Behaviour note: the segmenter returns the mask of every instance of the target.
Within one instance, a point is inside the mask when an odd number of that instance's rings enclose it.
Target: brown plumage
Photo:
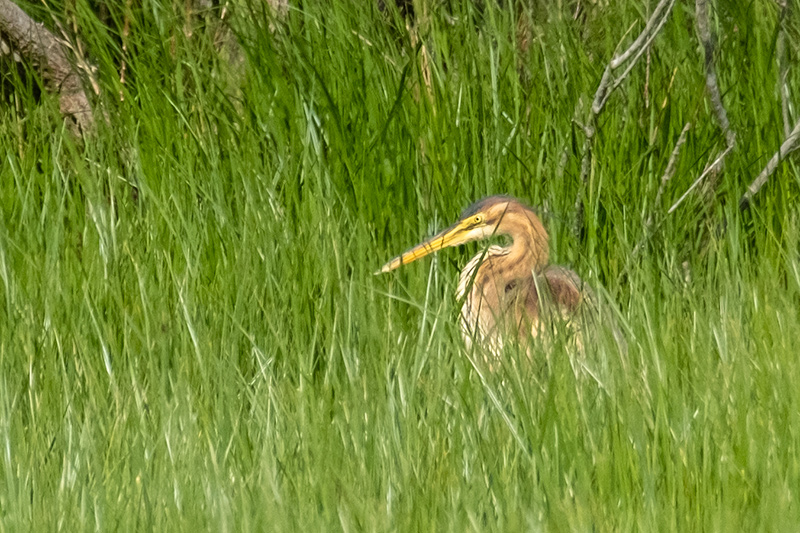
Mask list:
[[[461,328],[467,347],[475,342],[497,356],[508,339],[530,348],[530,340],[538,337],[541,345],[547,348],[555,331],[578,332],[583,319],[581,312],[594,297],[575,272],[563,267],[549,264],[548,236],[540,220],[533,210],[514,198],[506,196],[492,196],[475,203],[463,213],[458,222],[431,238],[389,261],[378,273],[388,272],[443,248],[498,235],[508,235],[513,242],[507,247],[491,246],[472,258],[461,273],[456,292],[458,298],[464,302],[461,312]]]

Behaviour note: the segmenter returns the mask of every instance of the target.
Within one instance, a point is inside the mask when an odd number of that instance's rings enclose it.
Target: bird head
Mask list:
[[[505,234],[515,236],[526,226],[533,229],[544,238],[545,246],[547,238],[541,223],[531,209],[525,206],[514,198],[507,196],[492,196],[475,203],[464,211],[456,223],[423,242],[415,246],[386,263],[376,274],[385,273],[447,247],[452,247],[474,241]]]

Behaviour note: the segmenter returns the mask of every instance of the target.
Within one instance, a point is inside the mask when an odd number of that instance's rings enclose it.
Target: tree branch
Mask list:
[[[687,122],[682,130],[670,156],[669,160],[661,179],[654,203],[654,208],[658,206],[667,183],[674,175],[677,165],[677,160],[681,149],[686,140],[686,135],[691,127],[691,123]],[[654,212],[651,211],[644,225],[644,234],[642,238],[636,245],[631,253],[633,257],[639,252],[647,239],[649,238],[654,220]]]
[[[787,80],[789,65],[786,46],[786,21],[790,13],[791,6],[791,2],[787,0],[777,0],[776,2],[781,8],[776,46],[776,58],[779,74],[778,86],[781,98],[783,126],[784,126],[784,136],[789,137],[791,132],[790,103],[790,98]]]
[[[717,177],[724,167],[725,157],[736,147],[736,136],[734,131],[730,128],[730,124],[726,110],[723,104],[719,89],[714,61],[714,44],[710,30],[707,0],[696,0],[695,4],[696,10],[696,21],[698,35],[704,51],[704,60],[706,87],[714,115],[723,133],[726,143],[726,149],[710,164],[705,168],[701,174],[678,200],[672,205],[667,214],[673,213],[695,188],[709,175]],[[715,187],[711,187],[711,194],[713,194]]]
[[[594,138],[596,133],[597,120],[611,94],[629,74],[642,55],[651,45],[653,41],[662,28],[675,3],[675,0],[661,0],[656,7],[641,33],[625,51],[615,56],[606,66],[594,96],[593,102],[583,129],[585,137],[582,147],[582,154],[580,176],[580,187],[574,204],[575,216],[575,231],[578,235],[583,227],[584,209],[583,198],[588,181],[588,177],[590,172]],[[627,64],[627,68],[615,79],[614,71]]]
[[[668,211],[668,214],[672,214],[688,196],[702,181],[706,176],[716,169],[718,165],[720,165],[724,158],[734,147],[728,147],[722,152],[714,162],[707,166],[703,172],[692,184],[678,200],[672,205]]]
[[[39,69],[46,89],[58,95],[61,114],[70,119],[70,129],[78,135],[90,130],[94,123],[94,118],[80,77],[69,61],[64,48],[59,40],[41,24],[33,21],[26,13],[10,0],[0,0],[0,33],[4,35],[12,48],[26,61]]]
[[[781,161],[785,159],[787,155],[798,148],[798,142],[800,139],[800,121],[798,121],[779,149],[773,156],[758,176],[750,185],[745,193],[741,198],[739,204],[740,212],[749,208],[753,197],[760,190],[777,168]]]
[[[718,85],[716,72],[713,60],[714,46],[709,27],[709,23],[708,8],[706,0],[696,0],[696,19],[698,32],[701,43],[704,49],[704,60],[706,76],[706,85],[717,122],[722,130],[729,150],[735,145],[736,139],[735,133],[731,129],[727,113],[724,107]]]
[[[685,142],[687,133],[691,126],[691,122],[687,122],[681,132],[672,152],[666,168],[662,176],[661,181],[654,204],[658,205],[667,182],[672,178],[676,170],[677,160],[681,147]]]

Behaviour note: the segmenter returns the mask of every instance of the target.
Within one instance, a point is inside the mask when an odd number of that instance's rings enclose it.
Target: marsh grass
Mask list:
[[[216,56],[212,31],[184,34],[184,20],[171,5],[148,0],[132,11],[127,83],[119,84],[121,12],[110,12],[118,27],[104,27],[83,3],[77,11],[104,91],[102,103],[112,121],[83,145],[66,136],[52,100],[39,101],[26,77],[14,75],[0,121],[0,521],[3,530],[438,531],[590,530],[795,530],[800,520],[800,400],[797,169],[785,162],[744,219],[735,210],[736,198],[782,141],[774,52],[776,11],[771,2],[719,2],[715,27],[720,36],[720,84],[740,143],[726,166],[715,202],[696,194],[671,217],[662,216],[724,142],[708,110],[691,6],[679,4],[652,50],[647,94],[644,62],[610,101],[601,123],[586,198],[586,228],[580,242],[571,231],[582,135],[572,122],[576,106],[588,105],[604,65],[629,26],[639,29],[646,14],[636,1],[586,8],[584,19],[545,5],[532,8],[532,41],[527,53],[517,50],[513,10],[465,3],[431,10],[425,45],[432,51],[430,93],[422,83],[418,54],[396,13],[382,15],[372,2],[305,3],[281,23],[247,1],[236,7],[230,24],[242,47],[243,64]],[[471,201],[492,193],[510,193],[544,209],[555,261],[572,267],[613,301],[629,350],[603,336],[582,363],[561,346],[532,365],[510,348],[508,364],[495,373],[482,371],[459,337],[454,289],[458,268],[477,247],[449,251],[381,277],[371,275],[386,259],[448,223]],[[694,124],[661,206],[652,202],[674,143],[687,120]],[[639,255],[631,256],[651,211],[658,227]],[[723,219],[728,231],[717,238],[707,229]],[[790,86],[796,95],[797,73],[790,70]]]

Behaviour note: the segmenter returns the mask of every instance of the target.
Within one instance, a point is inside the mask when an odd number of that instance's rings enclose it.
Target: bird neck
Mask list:
[[[524,224],[510,224],[505,233],[510,236],[513,242],[508,248],[508,254],[504,256],[503,260],[521,267],[527,266],[530,271],[539,271],[549,263],[549,247],[547,233],[536,215],[532,213],[521,213],[517,216],[523,216],[527,218]]]

